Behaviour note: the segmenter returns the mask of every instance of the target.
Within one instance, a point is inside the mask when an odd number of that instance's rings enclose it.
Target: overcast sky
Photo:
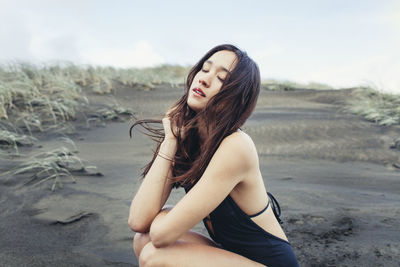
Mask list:
[[[142,67],[166,63],[192,65],[213,46],[224,43],[231,43],[246,51],[258,64],[263,78],[285,79],[300,82],[322,82],[337,87],[345,87],[369,84],[383,90],[400,93],[400,0],[300,0],[284,1],[254,0],[242,1],[228,0],[169,1],[75,0],[62,1],[48,0],[0,0],[0,61],[22,60],[36,63],[57,60],[68,60],[78,64],[109,65],[119,67]]]

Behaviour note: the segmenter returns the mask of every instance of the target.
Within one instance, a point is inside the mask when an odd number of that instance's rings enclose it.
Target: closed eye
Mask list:
[[[219,77],[217,78],[222,82],[226,81],[225,80]],[[202,69],[203,72],[207,73],[209,71],[207,70]]]

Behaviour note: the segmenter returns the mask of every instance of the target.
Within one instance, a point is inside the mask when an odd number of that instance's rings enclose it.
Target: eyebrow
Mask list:
[[[218,69],[220,69],[230,74],[232,73],[227,69],[224,67],[220,66]],[[208,61],[205,61],[205,63],[208,63],[212,65],[214,63],[210,60],[206,60]]]

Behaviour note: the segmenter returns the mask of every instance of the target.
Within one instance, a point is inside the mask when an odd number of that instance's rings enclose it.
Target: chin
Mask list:
[[[202,106],[199,105],[199,103],[194,103],[190,100],[192,99],[188,99],[187,103],[190,108],[197,113],[198,112],[202,109]]]

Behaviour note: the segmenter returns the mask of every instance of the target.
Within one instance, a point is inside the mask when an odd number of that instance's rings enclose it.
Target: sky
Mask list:
[[[225,43],[233,44],[245,51],[258,65],[263,79],[288,80],[301,83],[316,82],[325,83],[336,88],[368,85],[382,91],[400,93],[400,0],[285,0],[279,1],[263,0],[231,1],[219,0],[172,0],[164,1],[108,0],[70,0],[66,1],[44,0],[0,0],[0,63],[22,61],[38,64],[57,61],[71,61],[76,64],[87,64],[120,67],[145,67],[166,64],[194,65],[211,47]]]

